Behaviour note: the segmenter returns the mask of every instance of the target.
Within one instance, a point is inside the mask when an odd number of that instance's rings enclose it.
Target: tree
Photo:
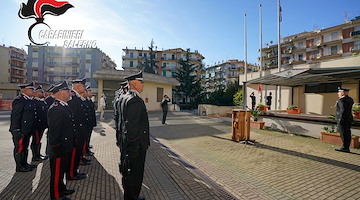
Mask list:
[[[158,69],[157,62],[155,59],[155,57],[156,51],[152,50],[154,49],[153,43],[154,44],[153,40],[152,39],[151,44],[149,47],[150,53],[149,51],[150,60],[146,58],[145,57],[145,61],[144,64],[140,65],[143,69],[144,67],[144,72],[155,74],[155,70],[157,70]]]
[[[196,102],[197,97],[202,93],[203,89],[201,85],[201,78],[198,78],[197,73],[197,68],[201,68],[201,65],[200,67],[194,64],[190,63],[190,49],[187,49],[186,56],[186,58],[179,61],[180,66],[175,73],[174,77],[180,82],[180,86],[177,86],[175,90],[178,96],[181,97],[185,97],[186,102]]]

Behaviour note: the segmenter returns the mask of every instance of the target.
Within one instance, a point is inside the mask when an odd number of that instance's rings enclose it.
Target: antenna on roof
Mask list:
[[[347,11],[344,12],[345,18],[345,23],[349,23],[348,15]]]

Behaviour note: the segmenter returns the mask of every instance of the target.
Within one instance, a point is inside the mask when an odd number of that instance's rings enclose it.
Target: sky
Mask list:
[[[260,41],[259,30],[259,4],[262,4],[263,47],[269,42],[277,43],[277,0],[131,0],[67,0],[73,7],[62,15],[58,16],[45,15],[45,21],[54,30],[85,30],[82,39],[89,40],[96,40],[98,48],[111,57],[120,69],[122,62],[123,48],[142,48],[147,49],[152,39],[158,50],[176,48],[196,50],[205,57],[204,62],[207,67],[229,59],[245,60],[244,37],[244,16],[246,12],[247,36],[247,63],[258,63]],[[290,0],[281,0],[281,6],[282,10],[281,37],[284,37],[306,31],[330,27],[344,23],[346,15],[349,20],[360,15],[360,0],[304,0],[300,1]],[[0,10],[0,45],[21,47],[27,51],[27,46],[30,42],[27,34],[30,26],[35,23],[35,19],[19,19],[18,14],[21,3],[27,3],[27,0],[0,0],[1,4]],[[50,45],[63,46],[63,41],[50,40]]]

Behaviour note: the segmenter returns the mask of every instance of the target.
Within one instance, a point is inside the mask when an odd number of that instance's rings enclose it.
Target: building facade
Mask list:
[[[22,49],[15,47],[11,46],[7,47],[3,44],[0,48],[0,105],[0,109],[10,109],[11,103],[7,102],[13,100],[18,94],[18,85],[26,82],[26,61],[27,53]]]
[[[86,78],[88,83],[93,88],[97,88],[97,84],[92,74],[97,70],[103,68],[110,68],[115,69],[116,65],[109,56],[108,56],[98,48],[66,48],[59,46],[44,46],[28,45],[27,74],[27,79],[30,81],[34,81],[43,84],[53,84],[58,83],[64,80],[70,80],[78,78]]]
[[[316,30],[311,32],[304,32],[283,38],[283,42],[281,44],[281,61],[282,68],[290,68],[297,65],[306,63],[309,64],[325,61],[341,57],[347,57],[359,54],[360,52],[360,19],[359,17],[347,23],[323,29]],[[278,67],[277,61],[278,51],[277,45],[273,45],[262,49],[263,69],[272,69]]]
[[[240,61],[236,59],[225,61],[224,61],[215,65],[207,67],[205,70],[205,77],[204,75],[205,83],[205,89],[206,93],[211,93],[219,89],[221,90],[225,90],[230,83],[234,83],[239,80],[239,75],[244,73],[245,71],[245,63],[244,61]],[[257,72],[259,68],[260,67],[252,64],[247,64],[247,72],[249,73],[253,72]]]
[[[357,104],[360,100],[360,17],[340,25],[310,32],[305,32],[297,34],[284,38],[281,44],[281,68],[279,72],[277,62],[277,45],[272,46],[262,49],[263,63],[263,71],[250,74],[246,77],[240,74],[240,84],[243,85],[243,81],[247,79],[246,90],[246,102],[249,107],[251,103],[249,95],[251,92],[255,92],[257,103],[265,103],[266,96],[272,93],[272,99],[271,110],[285,110],[288,106],[293,104],[302,109],[302,113],[325,116],[335,113],[335,104],[338,99],[336,92],[338,86],[351,89],[349,94]]]
[[[174,77],[177,68],[180,67],[179,60],[185,60],[186,58],[187,51],[181,48],[178,48],[158,51],[157,49],[153,50],[153,51],[141,49],[131,49],[125,48],[127,49],[123,49],[123,54],[122,58],[123,60],[122,64],[122,68],[126,70],[132,70],[139,71],[143,69],[143,64],[153,59],[153,60],[157,67],[155,70],[155,73],[166,77]],[[192,63],[200,68],[201,68],[204,57],[199,52],[195,50],[194,52],[190,52],[190,63]],[[150,58],[152,54],[153,58],[151,58]],[[200,73],[200,70],[197,71]]]

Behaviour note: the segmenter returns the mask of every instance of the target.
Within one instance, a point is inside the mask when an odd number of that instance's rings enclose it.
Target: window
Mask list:
[[[171,72],[171,77],[174,77],[175,76],[175,72]]]
[[[300,43],[299,41],[297,47],[300,49],[304,48],[304,42],[302,40]]]
[[[86,60],[86,63],[91,63],[91,60]]]
[[[130,67],[133,67],[133,61],[130,61]]]
[[[235,64],[231,64],[231,69],[236,69],[236,68]]]
[[[144,53],[144,57],[146,58],[147,57],[147,53]]]
[[[166,71],[162,71],[162,75],[165,76],[166,76]]]
[[[164,92],[164,88],[157,88],[157,102],[161,102],[163,98]]]
[[[323,84],[311,84],[305,85],[305,93],[328,93],[337,92],[339,86],[340,87],[341,87],[341,83],[327,83]]]
[[[166,56],[168,55],[164,54],[163,55],[163,59],[166,59]]]
[[[314,45],[319,45],[320,43],[321,42],[319,37],[315,38],[314,39]]]
[[[338,40],[339,39],[338,36],[338,32],[334,32],[332,33],[331,34],[331,41]]]
[[[335,55],[338,54],[338,47],[336,46],[331,46],[331,55]]]
[[[353,51],[354,50],[360,50],[360,41],[356,41],[354,45]]]
[[[33,48],[33,52],[38,52],[38,48]]]
[[[133,58],[134,57],[134,53],[132,52],[130,52],[130,58]]]
[[[172,60],[175,60],[175,55],[172,55]]]
[[[163,66],[161,67],[166,68],[166,63],[163,63]]]
[[[303,54],[298,54],[298,61],[302,61],[303,59]]]
[[[139,56],[141,57],[142,56],[142,52],[139,52]]]

